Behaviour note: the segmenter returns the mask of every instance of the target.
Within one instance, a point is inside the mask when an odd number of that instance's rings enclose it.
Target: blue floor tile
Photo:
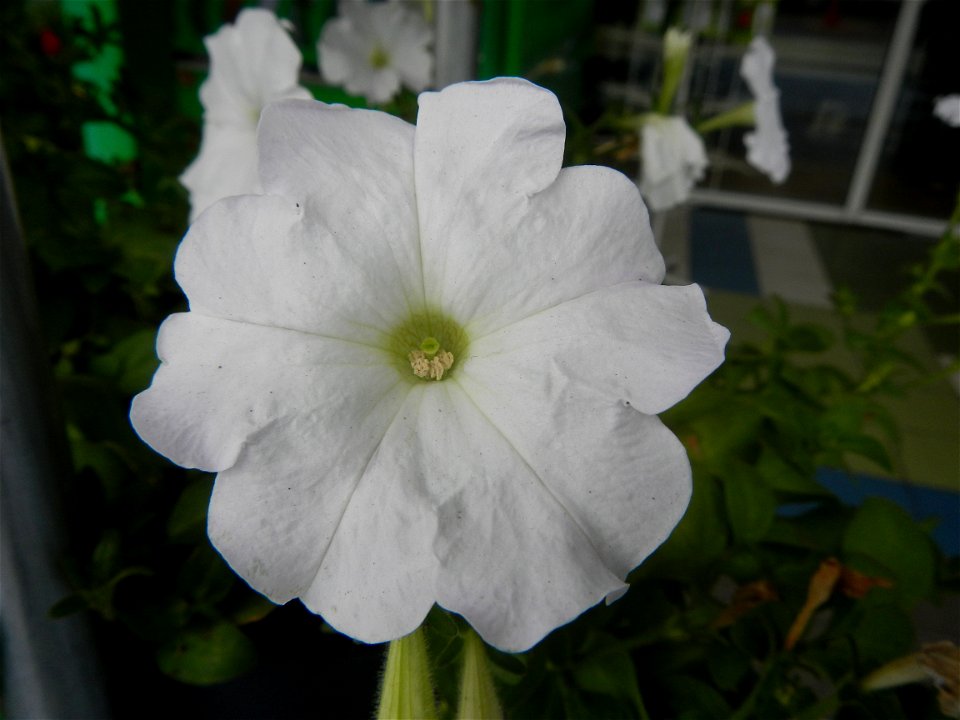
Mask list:
[[[759,295],[759,286],[754,267],[748,228],[745,216],[741,213],[702,208],[696,208],[690,214],[690,270],[692,281],[706,287],[752,295]]]
[[[817,479],[826,487],[838,496],[841,501],[849,505],[859,505],[868,497],[884,497],[900,505],[915,519],[920,521],[936,518],[938,523],[932,534],[934,540],[945,554],[952,556],[960,554],[960,493],[914,485],[899,481],[889,480],[822,467],[818,472]]]

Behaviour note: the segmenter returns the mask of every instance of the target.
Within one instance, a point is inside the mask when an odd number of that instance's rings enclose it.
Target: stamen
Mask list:
[[[440,381],[445,372],[452,367],[454,360],[452,353],[441,349],[430,359],[423,350],[413,350],[408,355],[412,370],[417,377]],[[421,348],[429,340],[437,341],[432,338],[428,338],[421,344]]]

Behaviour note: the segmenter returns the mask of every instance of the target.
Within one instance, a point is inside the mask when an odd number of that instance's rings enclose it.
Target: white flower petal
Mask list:
[[[246,128],[223,125],[207,125],[204,129],[199,153],[197,157],[180,177],[181,183],[190,191],[191,221],[195,220],[200,213],[219,199],[230,196],[258,192],[259,186],[255,128]]]
[[[960,94],[953,94],[941,97],[938,97],[935,102],[934,115],[947,124],[953,127],[960,127]]]
[[[683,202],[688,198],[693,185],[703,177],[708,162],[702,139],[687,123],[683,117],[650,116],[641,129],[642,153],[642,176],[639,191],[653,210],[664,210]]]
[[[454,219],[458,209],[472,209],[470,205],[496,211],[518,204],[548,186],[557,176],[562,162],[565,131],[560,105],[552,93],[519,78],[499,78],[495,80],[455,84],[441,91],[420,94],[415,148],[418,195],[422,195],[420,208],[423,221],[434,235]]]
[[[458,372],[482,386],[492,386],[501,378],[522,378],[546,398],[558,392],[587,397],[598,393],[612,402],[624,401],[645,414],[659,413],[677,403],[722,362],[728,331],[710,320],[699,286],[670,287],[636,282],[610,287],[551,308],[470,343],[470,356]]]
[[[663,260],[650,231],[649,219],[635,185],[619,172],[599,167],[577,167],[563,169],[553,184],[530,199],[509,232],[501,230],[477,236],[464,234],[452,237],[443,249],[445,260],[442,286],[431,291],[439,304],[470,327],[469,332],[478,336],[550,307],[607,286],[638,278],[659,283],[664,273]]]
[[[352,23],[347,18],[332,18],[324,24],[317,46],[319,68],[326,82],[334,84],[343,84],[351,75],[356,67],[366,66],[373,48],[372,39],[361,38],[355,30]]]
[[[745,134],[744,143],[747,148],[747,159],[750,164],[768,175],[773,182],[779,184],[786,180],[791,170],[788,137],[781,120],[778,94],[775,92],[758,98],[755,104],[756,130]]]
[[[391,262],[391,238],[366,237],[360,231],[375,222],[369,217],[356,217],[356,227],[327,225],[325,220],[290,198],[275,196],[246,196],[221,200],[201,215],[190,229],[179,250],[175,262],[175,276],[189,299],[192,311],[216,317],[334,337],[381,347],[387,334],[409,315],[411,305],[418,308],[423,304],[416,288],[411,288],[416,276],[402,274],[396,262]]]
[[[424,395],[415,429],[439,523],[435,552],[441,564],[435,596],[439,605],[463,615],[486,642],[507,652],[528,649],[554,628],[569,621],[624,585],[603,564],[580,525],[562,506],[511,441],[492,425],[454,382],[434,384]]]
[[[429,477],[446,458],[427,455],[421,451],[416,433],[419,426],[417,420],[424,394],[436,388],[420,383],[408,393],[402,407],[393,415],[390,427],[369,460],[337,527],[336,534],[310,587],[302,596],[303,602],[313,611],[321,614],[332,626],[356,639],[366,642],[384,642],[414,632],[436,600],[436,577],[440,565],[433,549],[437,530],[436,508],[427,488]]]
[[[302,59],[299,51],[276,16],[268,10],[253,8],[240,12],[234,25],[226,25],[205,40],[211,64],[211,73],[201,88],[200,95],[207,121],[255,128],[260,110],[268,101],[284,98],[309,98],[311,93],[297,84]]]
[[[397,383],[398,375],[388,355],[365,346],[337,341],[284,329],[264,327],[207,317],[194,312],[171,315],[160,329],[157,346],[162,364],[149,388],[134,398],[130,418],[139,435],[153,448],[180,465],[218,472],[232,466],[247,438],[269,426],[322,410],[324,414],[337,410],[337,423],[349,423],[353,406],[362,415]]]
[[[200,97],[204,110],[204,127],[199,155],[180,178],[190,192],[192,221],[216,200],[233,195],[258,192],[256,130],[262,108],[268,101],[284,98],[311,98],[309,91],[297,85],[301,61],[300,53],[277,18],[269,10],[249,9],[241,12],[235,25],[226,25],[205,40],[210,58],[210,74],[200,88]]]
[[[757,35],[751,42],[741,62],[740,73],[754,96],[758,98],[771,93],[776,93],[777,89],[773,82],[773,71],[775,63],[775,54],[769,43],[762,35]]]
[[[367,90],[363,93],[358,89],[351,89],[350,84],[347,84],[347,90],[355,94],[365,95],[373,104],[382,104],[387,102],[400,91],[401,83],[400,77],[393,67],[378,69],[358,73],[358,77],[364,76]]]
[[[740,73],[756,99],[754,109],[757,129],[744,135],[744,142],[747,148],[747,159],[749,163],[769,176],[774,183],[782,183],[789,174],[791,166],[789,152],[788,137],[783,125],[780,112],[779,93],[773,81],[773,71],[775,63],[775,53],[765,38],[758,35],[752,41],[741,62]]]
[[[211,501],[208,526],[209,537],[230,565],[258,591],[281,603],[297,597],[355,638],[375,642],[407,634],[417,626],[433,603],[433,583],[429,575],[422,584],[393,588],[394,578],[415,579],[418,562],[432,568],[437,564],[430,550],[435,522],[403,524],[424,509],[417,496],[396,472],[385,472],[381,466],[386,438],[398,425],[398,415],[410,393],[410,385],[401,383],[367,392],[340,375],[343,385],[325,404],[310,412],[267,427],[248,442],[233,468],[219,474]],[[418,558],[407,536],[420,536]],[[409,552],[392,564],[395,552]],[[428,596],[418,605],[414,598]]]
[[[296,199],[301,205],[303,220],[316,236],[318,229],[327,232],[328,261],[333,261],[333,253],[356,271],[356,275],[342,280],[354,284],[353,288],[339,287],[335,290],[346,297],[360,290],[384,309],[398,308],[408,313],[423,306],[423,285],[421,277],[413,160],[414,126],[384,113],[328,106],[321,103],[292,101],[273,104],[264,111],[259,133],[261,181],[265,192]]]
[[[265,192],[299,200],[304,223],[328,229],[330,239],[366,276],[375,271],[377,277],[356,278],[360,288],[372,284],[374,294],[398,290],[403,292],[402,298],[394,299],[405,310],[422,307],[423,301],[413,163],[414,126],[385,113],[328,106],[321,103],[292,101],[273,104],[265,110],[259,131],[261,181]]]
[[[456,84],[437,93],[421,94],[415,149],[417,199],[419,210],[425,288],[428,295],[453,313],[460,311],[449,303],[471,301],[470,292],[496,280],[510,242],[520,245],[521,239],[513,236],[530,210],[531,197],[553,183],[560,171],[565,133],[560,107],[554,95],[521,79],[500,79],[492,82]],[[471,258],[484,258],[484,267],[470,266]],[[515,262],[511,266],[511,273],[520,265]]]
[[[524,372],[483,378],[464,372],[457,381],[526,462],[581,527],[605,565],[616,577],[623,578],[667,538],[685,511],[691,492],[690,465],[681,442],[654,416],[646,415],[603,394],[578,392],[575,381],[540,382]]]
[[[391,65],[400,76],[405,86],[417,93],[425,89],[432,83],[433,57],[429,47],[433,40],[433,33],[420,12],[411,9],[400,3],[394,2],[386,6],[392,8],[394,16],[390,22],[390,28],[386,35],[386,49]]]

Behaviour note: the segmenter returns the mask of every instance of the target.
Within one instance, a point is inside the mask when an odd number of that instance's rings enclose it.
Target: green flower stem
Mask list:
[[[607,123],[609,126],[619,130],[638,132],[642,125],[655,113],[642,113],[638,114],[632,114],[627,116],[611,118]]]
[[[695,129],[699,134],[704,135],[710,132],[732,126],[754,126],[756,122],[755,117],[755,103],[751,101],[730,110],[717,115],[697,125]]]
[[[473,630],[468,630],[464,640],[464,649],[463,668],[457,715],[458,720],[499,720],[503,718],[503,714],[490,672],[484,644]]]
[[[387,654],[386,665],[383,677],[377,716],[378,720],[433,720],[437,717],[432,684],[430,678],[426,644],[422,628],[418,628],[414,633],[391,642]]]

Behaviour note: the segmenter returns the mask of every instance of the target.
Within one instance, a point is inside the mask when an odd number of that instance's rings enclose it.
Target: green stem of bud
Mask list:
[[[468,630],[464,640],[463,670],[462,674],[458,708],[456,716],[458,720],[502,720],[503,714],[490,672],[484,643],[472,630]]]
[[[418,628],[414,633],[391,642],[388,649],[377,714],[378,720],[412,720],[416,719],[433,720],[437,718],[432,684],[430,679],[427,649],[422,628]]]
[[[755,102],[750,101],[725,112],[721,113],[698,124],[695,129],[701,135],[714,131],[728,127],[737,126],[746,126],[751,127],[756,124],[755,113]]]
[[[656,112],[663,114],[669,114],[677,90],[684,73],[692,40],[692,35],[670,27],[665,35],[663,43],[663,73],[661,89],[655,108]]]

